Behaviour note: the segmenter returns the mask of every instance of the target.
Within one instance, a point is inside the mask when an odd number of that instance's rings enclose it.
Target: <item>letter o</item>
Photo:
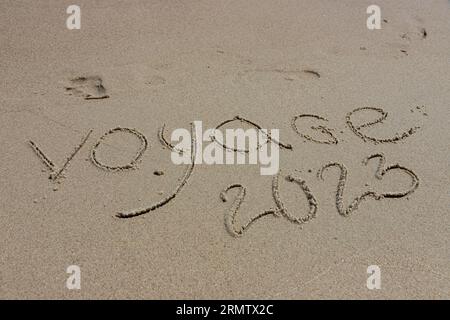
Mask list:
[[[91,154],[91,160],[93,164],[102,169],[108,171],[118,171],[122,170],[135,169],[137,164],[140,160],[148,147],[148,142],[146,138],[143,134],[139,132],[135,129],[117,127],[112,129],[107,132],[102,136],[100,138],[97,142],[92,149]],[[97,149],[107,136],[114,133],[120,131],[129,133],[136,136],[141,142],[141,145],[135,156],[131,162],[125,165],[119,166],[111,166],[103,163],[98,160],[96,155]]]

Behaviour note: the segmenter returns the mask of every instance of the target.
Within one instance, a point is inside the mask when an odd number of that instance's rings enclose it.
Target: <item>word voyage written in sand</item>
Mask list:
[[[300,177],[290,174],[284,176],[287,181],[298,185],[301,192],[307,199],[308,207],[306,215],[299,217],[291,213],[284,205],[279,187],[279,180],[282,175],[280,169],[272,178],[272,195],[275,207],[256,214],[248,221],[242,224],[238,223],[240,208],[245,199],[247,192],[246,187],[238,183],[227,186],[220,194],[220,199],[224,202],[229,202],[229,193],[234,189],[238,190],[230,207],[225,214],[225,228],[232,237],[241,237],[253,223],[265,217],[270,216],[277,218],[282,218],[291,223],[302,225],[314,219],[318,210],[318,203],[306,181]],[[137,168],[149,146],[146,136],[135,129],[116,127],[103,134],[91,148],[90,155],[90,160],[97,168],[109,172],[120,172]],[[362,164],[367,165],[369,161],[378,159],[378,167],[374,177],[380,180],[390,171],[396,171],[408,176],[411,182],[410,186],[399,192],[378,193],[374,191],[366,191],[351,201],[347,208],[344,204],[344,193],[348,172],[344,164],[336,162],[331,162],[324,165],[317,172],[318,180],[325,180],[324,173],[335,166],[339,171],[336,194],[336,208],[338,213],[345,217],[357,210],[362,202],[370,200],[397,199],[405,197],[414,192],[419,187],[419,179],[413,170],[399,164],[393,164],[387,165],[385,155],[381,153],[375,153],[363,159]],[[415,126],[391,137],[376,137],[368,135],[364,130],[370,127],[381,124],[389,114],[380,108],[365,107],[354,109],[346,115],[346,124],[355,135],[365,142],[370,142],[375,144],[384,143],[397,143],[415,134],[421,127]],[[132,160],[126,164],[118,166],[113,166],[98,158],[97,150],[107,137],[119,133],[134,135],[140,142],[140,146]],[[331,145],[338,144],[340,140],[336,136],[334,130],[324,125],[329,121],[321,115],[309,114],[300,114],[293,117],[291,121],[292,129],[305,140],[317,143]],[[194,124],[191,122],[189,155],[191,159],[186,166],[185,172],[173,190],[160,200],[141,208],[120,211],[115,215],[119,218],[130,218],[145,214],[155,210],[167,204],[175,198],[187,184],[194,171],[196,160],[196,150],[197,144]],[[85,146],[94,130],[89,130],[62,165],[58,166],[48,157],[34,141],[29,141],[31,148],[50,172],[49,179],[54,182],[63,177],[71,162],[83,146]],[[323,124],[311,126],[308,128],[321,134],[323,138],[314,137],[302,132],[298,122],[305,120],[314,121]],[[164,136],[164,123],[158,132],[159,142],[172,152],[182,153],[187,150],[178,150]],[[354,124],[353,118],[356,114],[368,111],[379,115],[374,119],[360,124]],[[249,125],[261,131],[261,126],[240,116],[219,123],[216,130],[225,124],[234,121]],[[293,151],[293,146],[282,142],[269,136],[265,143],[275,143],[282,149]],[[216,140],[212,140],[228,152],[246,152],[246,150],[240,150],[232,148]],[[418,111],[424,107],[417,107]]]

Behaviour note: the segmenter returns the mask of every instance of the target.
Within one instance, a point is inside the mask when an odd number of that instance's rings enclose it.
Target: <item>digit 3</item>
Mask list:
[[[412,182],[411,186],[408,190],[399,192],[389,192],[380,194],[385,198],[401,198],[406,196],[414,192],[418,188],[419,184],[419,179],[417,175],[410,169],[405,167],[398,164],[394,164],[392,165],[386,166],[386,161],[385,157],[383,153],[377,153],[367,157],[363,160],[363,164],[367,165],[370,160],[373,159],[378,158],[379,160],[378,166],[375,175],[376,179],[382,180],[386,173],[391,170],[399,170],[407,174],[411,178]]]

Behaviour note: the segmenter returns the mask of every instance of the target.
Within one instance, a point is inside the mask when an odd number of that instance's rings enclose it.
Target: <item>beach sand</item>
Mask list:
[[[420,299],[450,299],[449,130],[450,83],[450,1],[378,1],[383,21],[381,30],[368,30],[366,9],[372,1],[153,1],[76,1],[81,8],[81,30],[66,29],[68,1],[4,1],[0,3],[0,67],[2,78],[0,89],[0,299],[62,298],[67,299],[105,298],[185,299]],[[292,144],[292,150],[280,149],[279,196],[292,217],[305,217],[311,208],[301,187],[283,178],[290,173],[304,180],[317,202],[316,217],[301,226],[282,215],[261,217],[238,238],[228,232],[225,222],[239,190],[229,190],[227,203],[219,195],[231,183],[246,187],[246,196],[235,219],[237,227],[268,208],[275,208],[271,176],[261,176],[257,165],[197,165],[184,186],[170,202],[143,215],[128,219],[117,218],[118,212],[145,207],[167,197],[179,184],[188,167],[173,165],[170,150],[159,142],[158,131],[164,123],[167,138],[175,128],[189,128],[189,123],[198,119],[209,129],[239,114],[265,128],[279,128],[281,141]],[[115,127],[136,128],[149,142],[135,170],[107,171],[92,164],[90,153],[101,136]],[[363,164],[365,157],[383,152],[387,165],[400,164],[418,177],[418,187],[403,197],[367,198],[345,217],[336,208],[336,193],[340,172],[337,166],[327,168],[321,181],[316,174],[327,162],[343,164],[348,171],[342,200],[345,207],[369,189],[380,195],[409,189],[411,177],[403,168],[392,169],[377,180],[377,158]],[[98,159],[111,165],[129,163],[143,142],[130,134],[120,132],[107,136],[98,149]],[[49,179],[50,171],[27,141],[32,140],[59,169],[89,131],[93,131],[56,180]],[[380,108],[389,114],[383,123],[357,129],[358,125],[376,119],[380,114],[370,110],[355,111],[349,124],[346,118],[351,111],[363,107]],[[77,264],[81,271],[81,290],[67,290],[68,266]],[[369,290],[366,285],[369,265],[378,265],[381,272],[381,289]],[[307,128],[317,124],[329,127],[338,144],[327,144],[305,139],[304,135],[314,136],[314,140],[327,140],[327,135]],[[307,118],[292,120],[303,113],[321,116],[329,121]],[[395,143],[379,141],[405,132],[405,136]],[[232,122],[229,127],[250,127]]]

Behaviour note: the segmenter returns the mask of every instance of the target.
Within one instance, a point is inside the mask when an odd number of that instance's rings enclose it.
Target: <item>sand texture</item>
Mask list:
[[[81,8],[81,30],[66,29],[66,2],[2,0],[0,6],[0,292],[1,299],[91,299],[95,298],[196,299],[450,299],[449,127],[450,123],[450,0],[381,0],[382,30],[368,30],[366,24],[368,2],[359,0],[148,1],[76,1]],[[176,127],[193,131],[193,121],[202,121],[204,128],[279,128],[279,140],[268,135],[266,143],[279,145],[281,171],[275,176],[260,175],[259,165],[174,165],[170,152],[187,152],[176,148],[169,137]],[[67,267],[74,264],[81,268],[81,290],[66,289]],[[366,286],[369,265],[381,267],[381,290],[369,290]],[[224,152],[249,152],[224,146]],[[196,139],[193,135],[190,150],[196,150]]]

